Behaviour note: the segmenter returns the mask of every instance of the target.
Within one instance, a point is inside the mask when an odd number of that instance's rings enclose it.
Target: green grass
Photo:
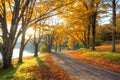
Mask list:
[[[120,53],[112,52],[104,52],[92,51],[89,49],[85,49],[84,48],[80,49],[80,50],[83,55],[86,55],[93,58],[104,58],[110,60],[111,62],[120,63]]]
[[[46,66],[42,60],[40,59],[43,58],[44,54],[39,57],[33,57],[26,59],[24,59],[24,63],[20,64],[14,64],[14,68],[10,68],[6,70],[4,70],[0,69],[0,80],[26,80],[31,78],[37,74],[35,73],[39,70],[34,70],[34,69],[42,67],[45,67]]]
[[[5,70],[0,69],[0,79],[3,80],[9,80],[13,78],[14,74],[19,66],[19,64],[14,65],[15,67],[14,68],[10,68]]]

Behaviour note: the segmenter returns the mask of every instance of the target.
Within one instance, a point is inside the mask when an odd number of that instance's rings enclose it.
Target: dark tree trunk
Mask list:
[[[51,47],[52,49],[51,45],[48,45],[48,52],[51,53]]]
[[[3,67],[1,68],[6,69],[10,67],[13,67],[11,57],[6,58],[8,57],[4,57],[3,60]]]
[[[92,46],[91,50],[95,50],[95,32],[96,34],[95,30],[96,31],[94,26],[93,28],[92,26]]]
[[[56,42],[56,44],[55,50],[57,53],[57,49],[58,47]]]
[[[23,63],[23,55],[24,47],[23,45],[20,49],[18,61],[18,63]]]
[[[35,47],[34,56],[34,57],[38,56],[38,45],[33,46]]]
[[[51,53],[52,46],[52,42],[53,41],[49,42],[48,46],[47,44],[48,48],[48,53]]]
[[[8,36],[7,32],[9,32],[5,29],[7,28],[7,23],[6,18],[4,18],[1,23],[2,34],[4,35],[2,35],[3,43],[1,45],[1,52],[2,56],[3,64],[2,68],[5,69],[10,68],[8,67],[13,67],[12,62],[13,46],[14,47],[12,43],[13,43],[12,38]]]
[[[115,44],[115,30],[113,30],[112,33],[112,52],[115,52],[116,51]]]
[[[87,47],[89,50],[90,46],[90,25],[88,25],[88,29],[87,40]]]
[[[113,25],[112,38],[112,52],[115,52],[116,51],[115,44],[115,34],[116,30],[115,32],[116,22],[116,0],[113,0]]]
[[[12,67],[13,67],[12,62],[12,51],[8,52],[10,53],[4,53],[4,55],[2,55],[3,59],[2,57],[3,61],[3,67],[1,68],[6,69]]]
[[[82,44],[83,42],[83,47],[86,48],[87,48],[87,45],[85,41],[83,40]]]
[[[95,48],[95,44],[96,32],[96,19],[97,13],[93,13],[92,18],[92,46],[91,50],[97,50]]]
[[[84,48],[87,48],[87,39],[86,32],[84,32],[84,39],[83,44],[84,42]]]
[[[61,45],[59,43],[59,51],[61,51]]]
[[[86,48],[87,48],[87,45],[85,43],[83,47]]]

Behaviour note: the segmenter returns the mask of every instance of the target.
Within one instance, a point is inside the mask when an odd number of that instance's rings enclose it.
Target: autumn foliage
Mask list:
[[[100,67],[110,70],[115,72],[120,73],[120,55],[116,53],[115,52],[113,56],[112,54],[114,53],[106,53],[108,52],[104,53],[95,51],[93,52],[89,52],[91,51],[84,49],[80,49],[82,50],[72,51],[67,51],[66,53],[70,56],[76,59],[90,64]]]

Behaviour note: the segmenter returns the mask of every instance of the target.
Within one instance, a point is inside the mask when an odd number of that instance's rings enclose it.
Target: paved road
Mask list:
[[[77,76],[77,80],[120,80],[120,74],[116,73],[106,70],[105,70],[101,68],[96,67],[85,63],[83,62],[81,62],[68,56],[69,55],[58,53],[53,53],[53,59],[57,65],[64,69],[66,71],[73,74],[73,75]]]

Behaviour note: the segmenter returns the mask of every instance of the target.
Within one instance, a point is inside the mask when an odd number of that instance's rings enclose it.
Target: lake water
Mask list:
[[[19,56],[19,49],[17,48],[15,48],[13,52],[13,54],[12,58],[18,58]],[[23,57],[28,56],[33,56],[33,53],[25,51],[23,53]],[[0,52],[0,62],[2,62],[2,56]]]
[[[26,45],[23,53],[23,57],[28,56],[33,56],[34,54],[34,46],[33,45],[29,43],[29,44]],[[12,58],[18,58],[19,54],[20,44],[20,42],[18,42],[15,47],[15,49],[14,49]],[[2,57],[0,52],[0,62],[2,62]],[[54,48],[53,50],[52,48],[52,52],[55,52]],[[39,49],[39,48],[38,47],[38,49]],[[40,53],[40,52],[39,51],[39,53]]]

